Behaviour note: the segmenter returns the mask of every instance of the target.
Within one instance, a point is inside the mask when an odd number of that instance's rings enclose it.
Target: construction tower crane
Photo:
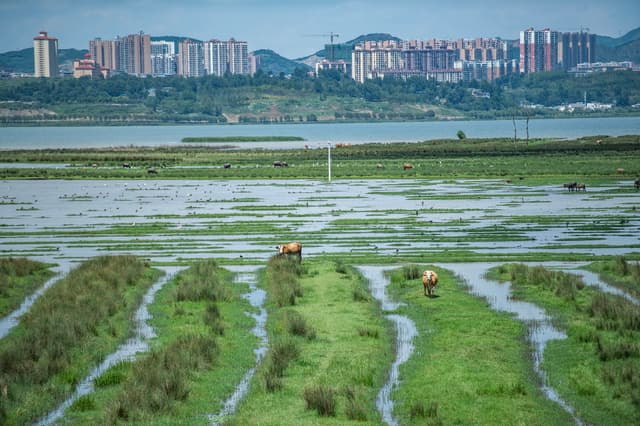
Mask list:
[[[338,38],[339,34],[332,32],[331,32],[327,34],[309,34],[306,36],[313,37],[329,37],[330,39],[330,54],[329,58],[331,62],[334,62],[334,51],[333,53],[334,38]]]

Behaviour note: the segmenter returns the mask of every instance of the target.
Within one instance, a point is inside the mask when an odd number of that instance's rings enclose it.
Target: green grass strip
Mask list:
[[[105,372],[96,382],[96,391],[72,406],[65,415],[65,424],[100,424],[129,423],[163,425],[209,425],[208,415],[219,412],[225,400],[231,395],[245,373],[256,362],[253,350],[257,345],[257,338],[250,332],[255,322],[245,313],[253,309],[242,296],[248,289],[247,284],[232,284],[232,274],[221,268],[211,258],[197,262],[170,281],[158,292],[149,310],[152,316],[150,322],[157,335],[150,352],[139,356],[135,361],[122,363]]]
[[[49,265],[23,258],[0,258],[0,317],[4,317],[19,307],[25,298],[43,285],[54,273],[49,269]]]
[[[550,383],[575,410],[578,417],[587,424],[626,425],[640,423],[640,346],[640,309],[622,297],[600,292],[596,288],[585,286],[581,278],[576,275],[518,264],[511,264],[493,269],[494,276],[511,281],[515,295],[543,307],[566,332],[568,338],[549,342],[544,355],[543,368],[547,374]]]
[[[437,298],[425,298],[421,279],[422,268],[413,267],[393,271],[388,292],[396,300],[407,304],[398,311],[414,321],[419,334],[414,340],[415,350],[410,359],[400,366],[400,387],[392,393],[392,399],[397,401],[394,413],[401,425],[442,424],[520,424],[545,425],[572,424],[572,419],[556,404],[545,398],[537,385],[528,347],[524,340],[525,326],[507,314],[490,310],[486,302],[469,294],[452,272],[435,268],[439,275],[439,283],[436,289]]]
[[[308,425],[382,424],[375,407],[375,398],[384,381],[387,370],[392,361],[392,345],[389,326],[368,294],[363,279],[352,269],[338,263],[320,259],[305,260],[299,280],[300,288],[293,304],[278,307],[278,298],[270,299],[268,327],[271,347],[267,359],[252,384],[250,393],[240,406],[237,414],[224,424],[239,425],[275,424]],[[269,358],[288,359],[275,386],[270,391],[266,379],[277,363]],[[264,275],[265,285],[269,288],[269,268]]]
[[[133,255],[98,257],[85,262],[45,292],[21,319],[21,323],[4,339],[0,340],[0,386],[4,394],[0,402],[0,424],[25,424],[32,423],[52,409],[72,392],[78,382],[108,354],[112,352],[129,336],[132,316],[144,293],[159,275],[159,271],[151,269]]]

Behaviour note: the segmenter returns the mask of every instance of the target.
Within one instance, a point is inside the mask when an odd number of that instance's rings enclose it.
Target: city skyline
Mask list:
[[[377,0],[328,0],[318,3],[283,0],[277,2],[254,0],[196,0],[178,4],[167,0],[146,0],[98,2],[93,0],[21,1],[10,0],[0,3],[0,53],[30,47],[34,34],[45,30],[59,39],[59,48],[88,49],[88,41],[97,37],[108,39],[141,31],[154,36],[172,35],[190,37],[202,40],[234,38],[247,41],[252,50],[271,49],[288,58],[294,59],[313,53],[329,42],[329,37],[320,34],[337,33],[336,43],[344,42],[368,33],[383,32],[405,39],[500,37],[506,39],[517,39],[521,30],[531,27],[548,28],[559,31],[577,31],[587,27],[591,33],[618,37],[639,26],[640,2],[628,0],[602,2],[598,0],[585,0],[578,2],[561,2],[546,0],[525,3],[491,0],[483,2],[459,0],[454,8],[438,2],[407,0],[392,2]]]

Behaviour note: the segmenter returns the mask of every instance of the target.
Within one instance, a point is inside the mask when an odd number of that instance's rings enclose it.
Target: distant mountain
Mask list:
[[[4,53],[0,53],[0,71],[4,71],[22,73],[34,73],[34,57],[33,48],[27,48],[17,51],[12,51]],[[58,49],[58,61],[60,66],[70,65],[75,59],[83,57],[89,51],[85,49],[82,50],[70,48],[71,49]]]
[[[639,27],[618,38],[614,38],[606,36],[596,36],[596,60],[601,62],[616,61],[631,61],[635,63],[640,63],[640,27]]]
[[[271,50],[265,49],[253,51],[254,55],[259,58],[260,64],[260,68],[263,72],[267,73],[271,72],[274,75],[279,75],[281,72],[285,74],[292,74],[296,68],[302,68],[306,70],[311,69],[308,65],[282,57],[282,56]]]
[[[388,40],[401,41],[401,39],[390,34],[386,33],[369,33],[371,34],[362,35],[349,41],[342,43],[334,43],[333,59],[337,60],[342,59],[350,61],[351,59],[351,51],[354,45],[367,41],[383,41]],[[330,55],[326,48],[328,45],[324,48],[308,56],[296,59],[296,61],[301,62],[313,67],[318,62],[324,59],[329,59]]]
[[[602,46],[612,48],[620,47],[624,45],[637,40],[640,39],[640,27],[630,31],[624,35],[618,38],[614,38],[607,36],[603,36],[597,35],[596,40],[597,48]]]

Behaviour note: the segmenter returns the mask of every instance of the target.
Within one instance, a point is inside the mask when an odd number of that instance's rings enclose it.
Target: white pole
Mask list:
[[[332,143],[328,142],[328,181],[331,182],[331,144]]]

